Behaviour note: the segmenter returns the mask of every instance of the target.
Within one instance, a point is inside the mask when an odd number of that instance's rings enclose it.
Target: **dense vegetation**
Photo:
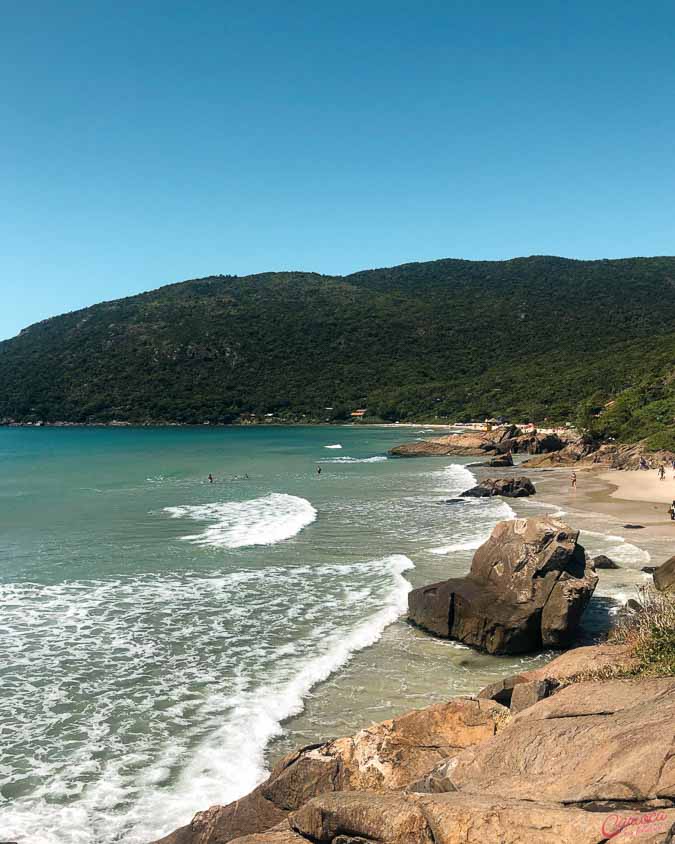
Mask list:
[[[580,420],[599,434],[630,440],[648,436],[658,445],[675,444],[675,257],[583,262],[542,256],[501,262],[435,261],[334,277],[303,273],[273,273],[247,277],[219,276],[170,285],[149,293],[105,303],[38,323],[0,345],[0,418],[22,421],[126,421],[231,422],[253,415],[291,421],[345,419],[355,407],[367,407],[370,416],[383,419],[452,420],[498,415],[520,420]]]

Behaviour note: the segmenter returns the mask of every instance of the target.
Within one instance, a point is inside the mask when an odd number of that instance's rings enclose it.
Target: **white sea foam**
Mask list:
[[[470,539],[466,541],[453,543],[447,545],[429,549],[430,553],[437,555],[445,555],[456,552],[475,550],[488,538],[489,534],[483,538]]]
[[[456,494],[465,490],[475,485],[476,479],[472,472],[463,465],[459,464],[449,464],[441,469],[433,470],[432,475],[441,485],[437,491],[449,494]]]
[[[300,711],[310,689],[345,663],[357,651],[371,645],[405,610],[410,585],[402,573],[414,566],[407,557],[396,555],[379,560],[327,566],[277,566],[233,572],[152,575],[43,585],[26,583],[0,585],[4,621],[12,632],[2,641],[12,669],[5,672],[0,711],[1,723],[13,725],[12,741],[6,742],[0,784],[21,790],[0,807],[0,826],[4,838],[48,844],[144,844],[189,821],[197,808],[233,800],[253,788],[265,775],[264,748],[281,729],[281,721]],[[21,763],[26,753],[34,784],[24,790]]]
[[[649,564],[651,557],[649,552],[627,541],[620,535],[609,534],[583,529],[581,533],[581,541],[587,548],[592,555],[601,553],[628,567],[639,567]],[[585,537],[593,537],[590,543],[586,542]],[[601,540],[600,544],[596,540]]]
[[[317,518],[317,512],[310,502],[297,496],[275,493],[263,497],[241,502],[219,502],[201,505],[178,506],[163,508],[173,518],[187,518],[197,521],[214,522],[199,534],[186,535],[182,538],[197,545],[221,548],[237,548],[256,545],[270,545],[293,537]]]
[[[332,444],[330,445],[325,445],[324,448],[331,449],[342,449],[342,445],[340,444]]]
[[[325,458],[318,461],[319,463],[336,464],[350,464],[373,463],[383,462],[389,459],[385,456],[379,455],[366,458],[357,458],[344,456],[333,458]]]

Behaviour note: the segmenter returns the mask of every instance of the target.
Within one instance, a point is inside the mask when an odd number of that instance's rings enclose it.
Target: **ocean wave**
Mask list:
[[[371,463],[383,462],[388,459],[386,456],[380,455],[366,458],[357,458],[344,456],[333,458],[325,458],[318,461],[319,463],[336,464],[348,464]]]
[[[452,463],[442,468],[434,470],[431,473],[435,480],[439,481],[442,485],[438,490],[440,492],[456,494],[465,490],[475,485],[476,481],[475,475],[462,464]]]
[[[317,512],[307,499],[285,494],[273,493],[263,497],[241,502],[228,502],[168,507],[163,510],[173,518],[187,518],[197,521],[214,522],[200,533],[187,535],[181,538],[197,545],[218,548],[238,548],[257,545],[271,545],[293,537],[317,518]]]
[[[651,557],[649,552],[627,541],[621,535],[607,534],[591,530],[581,529],[581,541],[591,556],[603,554],[628,567],[639,567],[649,564]],[[593,537],[590,543],[585,542],[585,537]],[[601,540],[600,544],[593,540]],[[592,546],[592,552],[587,546]]]
[[[6,763],[0,770],[0,784],[13,790],[13,800],[0,806],[0,824],[6,838],[52,844],[113,844],[144,844],[188,822],[197,808],[234,800],[254,788],[266,775],[264,750],[285,719],[300,712],[311,689],[346,663],[354,653],[373,644],[405,610],[411,585],[402,574],[415,566],[406,556],[397,555],[348,565],[281,567],[197,575],[174,573],[45,585],[28,583],[0,585],[0,596],[13,632],[3,643],[11,662],[4,676],[6,694],[0,702],[3,723],[14,724],[16,735],[4,748]],[[40,750],[39,779],[33,770],[20,771],[11,763],[32,746]],[[64,741],[74,748],[67,756],[58,751]]]
[[[342,445],[340,444],[332,444],[330,445],[325,445],[324,448],[331,449],[342,449]]]
[[[456,552],[476,550],[478,548],[486,541],[489,536],[489,532],[487,535],[481,538],[470,539],[462,542],[458,542],[434,548],[429,549],[429,552],[436,555],[445,555]]]

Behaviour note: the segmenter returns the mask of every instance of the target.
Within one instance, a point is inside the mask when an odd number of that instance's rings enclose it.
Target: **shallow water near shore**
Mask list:
[[[342,734],[409,709],[474,691],[499,676],[540,663],[550,657],[494,658],[427,636],[402,621],[409,588],[467,571],[473,551],[500,519],[560,509],[554,504],[474,499],[445,504],[474,481],[464,459],[386,459],[387,448],[416,435],[415,428],[244,427],[207,429],[0,429],[0,584],[5,657],[1,666],[0,828],[4,839],[41,844],[143,844],[189,821],[196,810],[237,798],[254,787],[272,761],[291,747]],[[607,520],[569,514],[565,520],[586,530],[581,539],[591,553],[609,553],[626,568],[603,573],[588,625],[601,627],[616,598],[631,597],[649,553],[605,529]]]

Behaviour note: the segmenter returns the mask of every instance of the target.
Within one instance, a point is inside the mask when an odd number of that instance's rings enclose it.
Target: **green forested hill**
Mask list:
[[[272,273],[246,277],[219,276],[171,285],[141,295],[105,303],[38,323],[0,345],[0,417],[22,420],[233,422],[243,413],[272,413],[284,419],[342,417],[359,405],[383,419],[460,418],[488,415],[563,420],[583,416],[606,434],[622,436],[668,435],[675,413],[675,257],[583,262],[540,256],[502,262],[436,261],[361,272],[343,278],[304,273]],[[597,416],[606,403],[619,395],[620,400]]]

